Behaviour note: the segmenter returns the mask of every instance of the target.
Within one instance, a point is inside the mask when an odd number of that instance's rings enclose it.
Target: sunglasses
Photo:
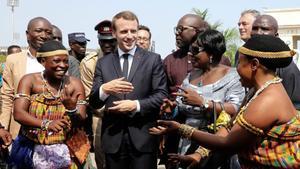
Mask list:
[[[196,56],[197,55],[201,52],[205,50],[203,47],[196,46],[192,46],[192,44],[189,48],[189,52],[192,56]]]

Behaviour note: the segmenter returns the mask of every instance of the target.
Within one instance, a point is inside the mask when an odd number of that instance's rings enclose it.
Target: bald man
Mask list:
[[[279,77],[283,79],[282,83],[288,94],[296,109],[300,111],[300,72],[295,63],[291,62],[289,66],[282,68],[278,68],[276,71]],[[257,17],[257,18],[253,23],[251,35],[258,34],[262,34],[274,36],[279,36],[278,31],[278,25],[277,21],[273,16],[269,15],[262,15]]]
[[[0,121],[3,126],[12,134],[13,140],[17,136],[20,126],[17,122],[15,122],[12,116],[13,100],[14,96],[16,93],[19,81],[26,74],[44,71],[44,67],[37,61],[36,57],[37,51],[45,41],[52,39],[52,26],[50,22],[45,18],[41,17],[37,17],[30,20],[27,27],[26,34],[28,45],[29,45],[28,50],[23,51],[23,52],[10,55],[7,56],[6,63],[3,74],[3,85],[1,89],[1,95],[2,99],[1,104],[1,110]]]
[[[187,55],[189,48],[190,44],[194,41],[198,34],[204,30],[209,28],[208,24],[198,15],[192,14],[187,14],[180,18],[174,30],[176,41],[176,45],[178,49],[174,52],[168,55],[164,60],[164,67],[167,74],[168,84],[170,94],[177,91],[176,86],[181,84],[183,80],[186,76],[192,69],[191,58]]]
[[[52,31],[52,39],[57,41],[62,42],[62,32],[56,25],[52,25],[53,30]]]
[[[260,15],[262,16],[258,16],[256,20],[254,22],[252,26],[252,29],[251,34],[262,34],[267,35],[278,36],[278,24],[275,18],[270,15]]]
[[[177,90],[176,86],[181,85],[183,80],[192,69],[192,65],[190,56],[188,55],[189,47],[194,41],[199,33],[205,31],[203,30],[209,29],[209,25],[198,15],[192,14],[187,14],[182,17],[179,20],[176,27],[174,29],[174,34],[175,32],[177,50],[166,57],[163,62],[165,71],[167,75],[169,93],[176,92]],[[166,168],[170,169],[174,167],[165,162],[167,161],[167,153],[177,153],[179,138],[176,134],[171,134],[173,135],[168,135],[165,144],[165,149],[164,154],[161,158],[161,163],[166,163],[166,167]],[[174,119],[179,121],[181,119]]]

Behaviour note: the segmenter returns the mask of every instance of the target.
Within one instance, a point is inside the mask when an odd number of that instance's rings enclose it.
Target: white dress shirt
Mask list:
[[[27,53],[27,57],[26,61],[27,59],[26,68],[26,74],[33,73],[41,72],[45,70],[43,69],[45,69],[43,65],[38,62],[36,57],[33,56],[29,50],[28,48]]]
[[[129,76],[133,60],[133,57],[137,48],[136,46],[128,52],[126,53],[123,51],[118,47],[118,52],[120,60],[121,70],[123,70],[123,63],[124,61],[123,54],[129,54],[128,59],[128,76]],[[106,100],[108,96],[109,98],[109,94],[106,94],[102,89],[102,84],[100,87],[99,94],[100,100],[104,101],[105,100]],[[138,100],[135,100],[137,104],[137,106],[136,111],[130,113],[132,114],[128,115],[131,117],[135,115],[135,113],[140,111],[140,104]]]

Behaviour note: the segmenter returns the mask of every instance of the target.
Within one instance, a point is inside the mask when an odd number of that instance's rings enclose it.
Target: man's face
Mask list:
[[[252,33],[250,34],[254,35],[256,34],[263,35],[268,35],[277,36],[277,33],[272,24],[267,18],[258,18],[260,19],[256,19],[253,24],[252,29]]]
[[[52,37],[54,41],[55,40],[61,42],[62,42],[62,32],[59,30],[55,28],[54,27],[52,33],[53,33]]]
[[[176,46],[179,48],[188,48],[189,46],[192,42],[193,37],[197,34],[197,30],[195,25],[192,23],[191,22],[188,17],[185,17],[180,19],[177,25],[174,29],[176,38]]]
[[[73,56],[75,57],[79,60],[82,60],[84,57],[86,52],[86,48],[87,42],[80,42],[74,41],[76,42],[72,42],[70,46],[70,47],[74,52],[76,55],[77,56]]]
[[[102,51],[104,55],[106,55],[113,52],[115,50],[116,44],[116,39],[98,39],[98,42]]]
[[[251,14],[248,13],[240,17],[240,19],[238,23],[240,35],[240,37],[243,41],[247,41],[251,36],[252,25],[255,20],[255,17]]]
[[[137,45],[142,48],[148,50],[150,46],[150,35],[148,31],[144,30],[138,30],[138,32]]]
[[[136,20],[126,20],[122,18],[115,20],[115,30],[113,31],[113,35],[116,39],[119,47],[122,51],[127,52],[134,48],[134,47],[136,44],[137,39],[138,23]]]
[[[40,48],[44,42],[50,40],[52,37],[52,26],[48,21],[44,20],[41,19],[34,22],[33,22],[26,32],[27,39],[29,46],[36,50]]]

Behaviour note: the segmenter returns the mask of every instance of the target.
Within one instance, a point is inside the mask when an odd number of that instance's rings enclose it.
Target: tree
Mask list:
[[[237,44],[238,44],[240,40],[239,37],[239,33],[237,29],[235,28],[228,28],[223,31],[219,29],[222,25],[223,24],[219,21],[217,21],[213,23],[208,22],[208,9],[206,9],[203,11],[199,10],[201,9],[193,8],[192,11],[196,14],[202,17],[209,25],[211,29],[214,29],[219,31],[222,32],[225,39],[226,45],[226,49],[227,49],[224,55],[230,59],[232,65],[234,65],[235,58],[235,54],[238,48]]]

